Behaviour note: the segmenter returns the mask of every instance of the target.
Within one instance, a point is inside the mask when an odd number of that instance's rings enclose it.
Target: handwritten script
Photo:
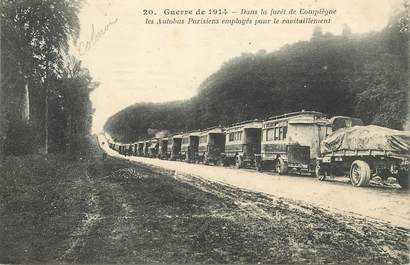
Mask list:
[[[102,28],[97,31],[96,32],[94,24],[91,25],[91,31],[90,38],[86,41],[82,41],[77,45],[77,49],[79,53],[81,56],[86,54],[92,47],[94,47],[97,42],[109,31],[112,26],[118,22],[118,18],[115,18],[115,19],[109,22]]]

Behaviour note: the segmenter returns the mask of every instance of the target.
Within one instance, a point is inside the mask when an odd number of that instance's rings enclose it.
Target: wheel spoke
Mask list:
[[[360,170],[357,165],[353,165],[352,171],[351,175],[352,173],[352,179],[354,182],[354,184],[357,184],[360,180]]]

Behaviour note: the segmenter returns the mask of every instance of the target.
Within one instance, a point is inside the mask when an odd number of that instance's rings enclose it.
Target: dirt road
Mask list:
[[[404,190],[389,188],[368,187],[364,188],[354,188],[349,184],[332,181],[321,182],[311,177],[303,176],[288,176],[276,175],[273,173],[260,173],[253,170],[248,170],[191,164],[182,162],[161,160],[141,157],[125,157],[108,148],[107,145],[101,145],[104,150],[110,155],[131,161],[135,161],[144,163],[179,172],[179,174],[189,174],[222,183],[253,191],[260,192],[276,196],[299,201],[316,206],[345,214],[356,215],[383,221],[400,227],[410,228],[410,194]],[[104,137],[100,135],[100,142],[107,142]]]
[[[93,143],[89,158],[72,161],[60,155],[49,155],[47,159],[40,155],[21,157],[7,157],[0,167],[0,263],[85,263],[100,264],[117,263],[132,264],[136,263],[237,264],[252,263],[287,264],[291,263],[404,264],[409,263],[409,230],[380,222],[336,213],[295,201],[246,190],[198,177],[148,165],[110,157],[104,159],[98,147]]]

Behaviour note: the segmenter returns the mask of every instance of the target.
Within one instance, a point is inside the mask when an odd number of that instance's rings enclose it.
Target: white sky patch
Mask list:
[[[193,9],[226,8],[233,11],[239,11],[243,8],[248,9],[274,9],[324,8],[337,10],[336,16],[332,16],[332,23],[328,25],[321,25],[323,32],[329,32],[340,35],[344,24],[349,25],[354,33],[381,30],[386,24],[393,9],[400,1],[384,0],[309,0],[305,1],[289,0],[246,0],[231,1],[227,0],[168,1],[152,0],[86,0],[80,14],[81,34],[77,46],[72,46],[72,51],[83,61],[83,65],[89,69],[95,81],[100,82],[100,86],[91,94],[93,106],[96,110],[93,123],[93,132],[100,132],[107,118],[125,107],[138,102],[160,102],[187,99],[195,95],[200,84],[211,74],[218,70],[221,65],[228,60],[243,53],[254,53],[263,49],[269,52],[276,50],[285,44],[310,39],[314,25],[263,25],[259,26],[195,25],[146,25],[142,9],[154,9],[158,14],[155,19],[166,17],[160,13],[165,9]],[[91,40],[92,44],[85,45]],[[256,17],[246,16],[252,19]]]

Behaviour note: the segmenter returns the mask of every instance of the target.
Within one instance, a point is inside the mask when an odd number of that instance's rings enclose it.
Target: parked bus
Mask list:
[[[200,163],[201,162],[207,164],[211,163],[216,164],[221,160],[222,156],[221,156],[224,151],[225,143],[225,138],[224,129],[221,127],[215,127],[204,130],[199,133],[198,157]]]
[[[156,158],[158,156],[159,146],[159,140],[158,138],[154,138],[150,140],[150,143],[148,149],[148,156],[152,158]]]
[[[194,131],[196,132],[189,132],[182,135],[181,150],[180,160],[185,160],[185,161],[190,163],[194,162],[198,160],[199,135],[201,133],[198,131]]]
[[[327,122],[325,114],[314,111],[302,111],[271,117],[264,121],[262,125],[261,153],[257,160],[257,166],[258,170],[275,168],[278,174],[285,174],[290,170],[295,170],[299,172],[310,172],[314,167],[315,163],[313,159],[317,157],[320,153],[320,143],[326,136],[326,128]]]
[[[164,137],[166,138],[162,138],[159,140],[158,157],[158,158],[162,159],[166,159],[167,157],[168,138],[169,137]]]
[[[175,135],[168,137],[167,155],[166,158],[171,160],[175,160],[180,159],[181,151],[181,149],[182,135],[177,134],[179,135]]]
[[[234,124],[229,127],[225,129],[225,150],[223,154],[224,155],[223,164],[228,165],[234,164],[238,168],[254,166],[255,164],[255,155],[260,154],[261,133],[262,121],[258,120],[251,120]]]
[[[135,156],[137,155],[138,143],[136,142],[132,144],[132,155]]]
[[[144,143],[143,148],[143,156],[148,157],[149,157],[149,150],[150,144],[150,140],[147,140],[142,143]]]
[[[137,156],[144,156],[144,141],[139,141],[137,144]]]

